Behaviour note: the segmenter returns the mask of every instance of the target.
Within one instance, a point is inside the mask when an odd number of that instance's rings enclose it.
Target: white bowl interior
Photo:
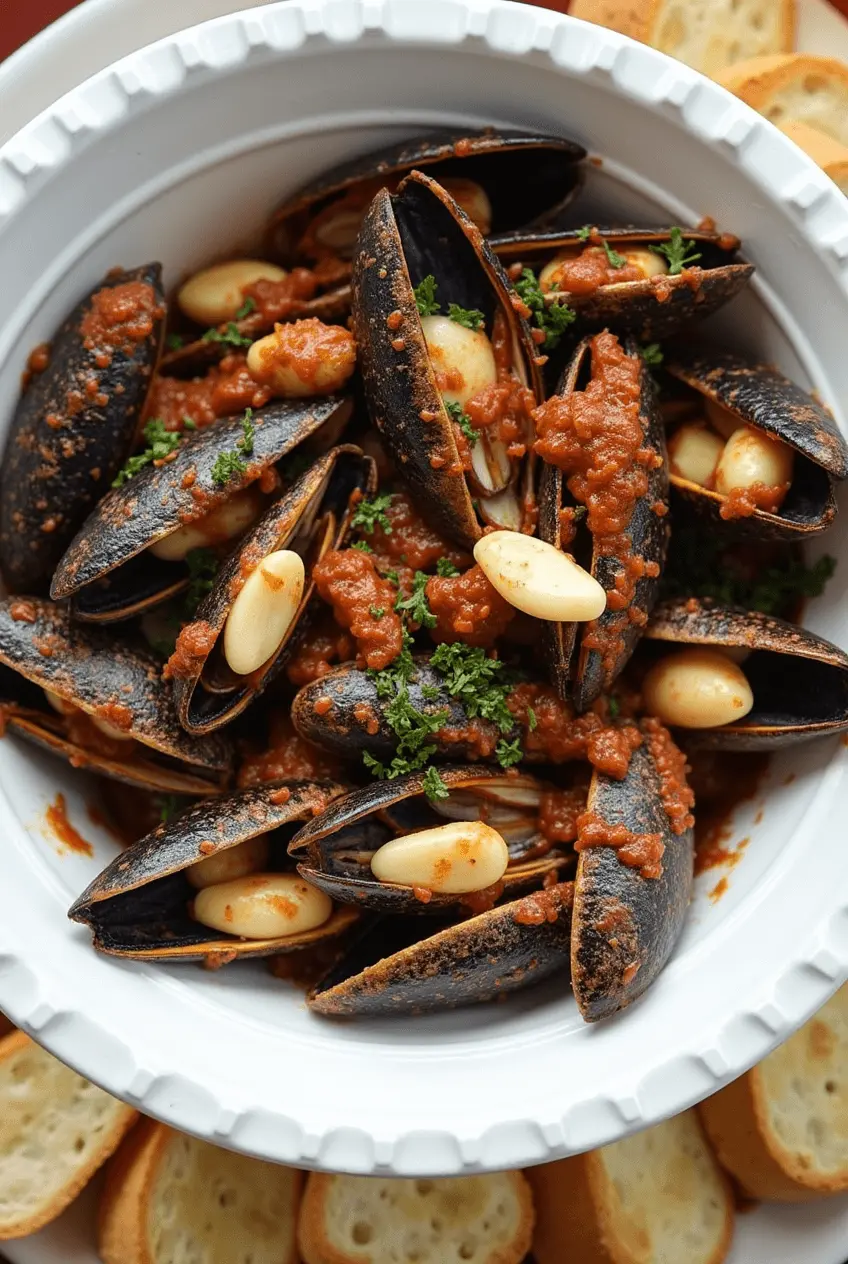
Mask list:
[[[845,928],[840,957],[818,943],[835,932],[818,910],[832,911],[848,882],[827,824],[846,802],[846,748],[826,742],[775,760],[764,793],[737,812],[733,837],[750,840],[721,900],[709,897],[724,870],[704,874],[675,958],[649,996],[633,1010],[598,1028],[585,1028],[565,987],[552,984],[503,1004],[418,1020],[332,1024],[309,1015],[300,993],[271,978],[260,963],[209,973],[195,967],[156,969],[95,958],[86,931],[64,920],[72,899],[115,853],[115,844],[88,816],[92,787],[83,775],[9,737],[0,746],[3,867],[11,882],[0,940],[0,1000],[55,1051],[113,1090],[188,1129],[273,1157],[355,1170],[444,1171],[529,1161],[598,1143],[685,1105],[764,1052],[786,1025],[806,1017],[842,976]],[[757,353],[819,391],[838,416],[848,388],[839,257],[848,217],[807,163],[772,130],[690,71],[607,33],[508,4],[494,4],[474,26],[478,38],[461,39],[471,9],[483,16],[491,7],[427,0],[385,7],[396,38],[355,30],[356,4],[318,5],[339,39],[309,38],[293,59],[283,51],[304,37],[301,5],[272,6],[241,21],[230,18],[134,56],[116,73],[100,76],[8,146],[0,170],[0,239],[5,299],[0,341],[0,419],[7,424],[29,350],[51,333],[78,297],[110,267],[161,258],[169,285],[213,257],[252,242],[275,203],[334,162],[440,124],[534,126],[580,139],[604,164],[590,167],[580,220],[615,217],[694,224],[706,213],[742,238],[760,273],[752,288],[712,323],[725,342]],[[848,559],[823,598],[808,609],[809,626],[839,642],[848,612]],[[95,848],[91,858],[64,852],[44,823],[44,810],[61,790],[72,820]],[[403,24],[425,9],[442,43],[416,44]],[[814,253],[798,225],[834,241],[836,254]],[[820,958],[801,987],[795,926],[809,958]],[[847,560],[844,519],[823,547]],[[36,190],[20,214],[14,211],[26,183]],[[27,173],[28,154],[54,165]]]

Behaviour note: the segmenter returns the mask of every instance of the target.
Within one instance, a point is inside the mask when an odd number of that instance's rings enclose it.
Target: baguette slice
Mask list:
[[[569,14],[612,29],[659,49],[712,77],[739,60],[787,51],[793,49],[796,20],[796,0],[706,0],[572,0]]]
[[[0,1040],[0,1241],[33,1233],[55,1219],[75,1199],[101,1165],[109,1158],[137,1117],[137,1113],[70,1070],[19,1031]]]
[[[733,1232],[734,1206],[731,1190],[708,1145],[694,1111],[690,1110],[664,1123],[600,1149],[528,1171],[535,1198],[537,1222],[532,1249],[538,1264],[682,1264],[721,1264],[729,1252]]]
[[[848,194],[848,147],[816,128],[802,122],[789,121],[780,125],[781,130],[812,158],[837,185],[843,193]]]
[[[816,1016],[753,1069],[699,1106],[706,1129],[722,1163],[737,1178],[745,1192],[758,1199],[791,1202],[805,1201],[848,1189],[848,985],[844,986]]]
[[[470,1264],[520,1264],[530,1248],[533,1224],[533,1209],[530,1188],[521,1172],[507,1172],[482,1176],[424,1179],[385,1178],[319,1174],[309,1174],[301,1211],[298,1238],[304,1264],[440,1264],[450,1261],[466,1261]]]
[[[755,58],[732,67],[718,78],[722,84],[778,126],[792,120],[813,126],[844,145],[848,145],[848,66],[839,60],[803,53]]]
[[[98,1233],[99,1253],[103,1264],[296,1264],[296,1223],[303,1175],[296,1170],[237,1155],[184,1135],[151,1120],[143,1120],[117,1153],[110,1167],[100,1207]]]

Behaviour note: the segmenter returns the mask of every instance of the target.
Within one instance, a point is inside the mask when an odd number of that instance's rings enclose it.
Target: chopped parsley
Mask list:
[[[197,429],[197,425],[195,421],[187,415],[183,415],[181,422],[183,429],[189,431],[194,431]]]
[[[252,409],[248,408],[241,422],[243,437],[236,442],[236,452],[227,452],[219,454],[213,467],[211,476],[214,483],[218,486],[223,487],[234,477],[242,477],[247,471],[247,466],[241,456],[252,455],[254,450],[255,428],[252,421],[253,413]]]
[[[383,578],[392,584],[397,588],[399,587],[399,573],[395,570],[387,570],[382,573]]]
[[[493,722],[503,735],[512,732],[515,726],[513,717],[505,701],[515,680],[501,659],[490,658],[483,649],[468,646],[461,642],[451,644],[439,644],[430,659],[431,664],[444,678],[446,692],[459,700],[470,719],[479,718]]]
[[[241,334],[236,323],[231,320],[223,331],[216,328],[209,329],[202,336],[202,341],[208,343],[216,343],[227,344],[237,347],[243,347],[252,345],[253,339]]]
[[[178,815],[181,809],[181,802],[178,796],[174,795],[160,795],[160,819],[163,824],[168,822]]]
[[[434,276],[430,274],[423,279],[419,285],[414,288],[415,299],[419,314],[423,317],[440,313],[440,306],[436,298],[437,284]]]
[[[516,738],[509,742],[503,739],[498,743],[495,753],[499,763],[505,770],[520,762],[523,757],[523,752],[520,739]]]
[[[423,685],[421,689],[422,695],[427,701],[438,701],[440,697],[440,692],[437,687],[430,685]]]
[[[410,648],[412,643],[409,633],[404,628],[404,647],[398,658],[385,670],[368,672],[376,687],[378,698],[388,703],[383,712],[383,717],[397,739],[396,752],[390,764],[384,764],[366,752],[363,756],[363,762],[378,778],[390,780],[424,767],[438,750],[431,738],[443,725],[450,713],[446,710],[428,713],[417,710],[410,698],[408,685],[416,671]],[[440,777],[438,785],[431,777],[428,783],[425,778],[424,790],[429,796],[432,791],[438,798],[443,785]]]
[[[235,314],[235,320],[240,320],[244,319],[252,313],[256,307],[255,300],[249,296],[244,299],[244,301]]]
[[[458,402],[450,402],[444,401],[446,410],[453,421],[457,424],[461,431],[472,447],[476,444],[480,436],[480,432],[473,428],[469,416],[464,411]]]
[[[446,557],[438,558],[436,570],[439,577],[453,577],[457,576],[461,573],[456,566]]]
[[[210,548],[198,548],[190,551],[185,558],[189,573],[189,585],[183,600],[183,614],[188,621],[193,617],[202,600],[212,589],[220,567],[220,560]]]
[[[659,343],[654,342],[640,346],[638,350],[641,357],[645,363],[649,368],[658,367],[662,365],[664,357],[663,352]]]
[[[438,770],[435,766],[431,766],[425,775],[423,782],[423,789],[428,799],[432,801],[436,801],[448,799],[450,793],[448,788],[441,776]]]
[[[253,409],[247,408],[241,423],[243,432],[243,438],[237,442],[237,445],[245,455],[252,455],[254,450],[255,431],[255,427],[252,420],[253,416]]]
[[[613,249],[605,239],[602,239],[601,243],[606,254],[607,260],[610,266],[614,269],[619,269],[625,266],[627,262],[626,258]]]
[[[695,242],[691,240],[684,240],[682,230],[678,227],[673,227],[670,231],[670,238],[668,242],[657,245],[651,245],[650,249],[655,253],[664,256],[669,265],[669,275],[679,275],[683,270],[700,260],[702,256],[700,252],[695,251]]]
[[[391,534],[393,529],[386,512],[390,506],[393,498],[390,492],[370,498],[361,500],[357,506],[351,522],[353,528],[370,535],[378,525],[386,535]]]
[[[620,715],[621,707],[619,700],[616,697],[612,696],[608,698],[608,714],[611,719],[616,719]]]
[[[474,331],[479,331],[484,324],[484,313],[478,309],[465,309],[454,303],[450,303],[448,309],[449,319],[458,324]]]
[[[586,505],[577,505],[572,512],[572,521],[577,522],[587,515],[588,509]]]
[[[166,341],[166,346],[168,350],[175,351],[181,349],[185,343],[185,339],[182,335],[175,333],[167,334]]]
[[[366,541],[362,540],[350,544],[351,549],[352,548],[368,554],[372,554],[374,550],[372,548]]]
[[[586,225],[577,230],[577,239],[586,243],[595,231],[594,226]]]
[[[155,462],[164,460],[180,446],[183,437],[181,432],[168,430],[161,419],[152,419],[145,425],[143,433],[148,445],[142,452],[129,458],[112,482],[112,488],[120,488],[146,466]]]
[[[385,616],[386,612],[385,608],[371,605],[369,608],[369,612],[372,618],[379,621]]]
[[[406,613],[411,622],[422,627],[431,628],[436,626],[437,618],[432,613],[429,606],[426,593],[426,586],[430,577],[424,572],[416,571],[414,575],[412,593],[407,599],[400,594],[395,604],[395,612],[400,613]]]
[[[536,275],[528,268],[524,268],[520,277],[513,285],[522,301],[530,310],[532,319],[536,326],[545,332],[546,336],[543,348],[548,351],[555,349],[569,325],[576,319],[576,314],[565,302],[548,305],[545,301],[545,296],[541,290]]]
[[[528,705],[527,710],[528,728],[530,732],[534,731],[537,728],[538,722],[535,710]]]

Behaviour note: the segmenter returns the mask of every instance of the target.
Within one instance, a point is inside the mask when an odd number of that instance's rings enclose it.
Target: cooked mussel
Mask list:
[[[804,628],[761,613],[721,606],[708,600],[684,599],[660,604],[656,609],[644,635],[657,653],[643,685],[646,706],[665,723],[684,731],[687,743],[715,749],[770,750],[848,731],[848,653]]]
[[[351,415],[350,401],[330,396],[310,401],[279,401],[259,410],[187,435],[167,461],[147,465],[121,486],[111,489],[86,521],[57,565],[50,591],[55,600],[72,598],[75,617],[90,621],[111,622],[136,615],[187,587],[190,573],[185,557],[195,549],[221,544],[244,532],[266,508],[270,494],[262,491],[263,484],[275,491],[278,481],[274,466],[321,428]]]
[[[183,628],[166,672],[175,680],[175,699],[183,726],[191,733],[207,733],[231,721],[258,697],[284,665],[306,625],[307,611],[314,592],[313,568],[329,550],[344,546],[356,501],[376,489],[375,463],[354,446],[341,446],[320,457],[266,513],[228,557],[191,622]]]
[[[130,450],[160,351],[165,311],[159,263],[132,270],[111,272],[70,314],[48,348],[39,349],[41,364],[31,357],[30,380],[13,415],[0,474],[0,567],[7,585],[13,590],[40,591],[48,582],[61,555],[98,498],[109,485]]]
[[[363,933],[308,995],[310,1009],[327,1016],[415,1015],[490,1001],[527,988],[555,975],[566,985],[569,977],[573,884],[566,882],[506,903],[423,937],[421,919],[386,917]]]
[[[37,598],[15,598],[0,602],[0,661],[33,687],[20,690],[7,677],[3,685],[2,711],[9,728],[59,754],[78,767],[87,767],[130,784],[175,794],[208,795],[221,791],[231,771],[233,752],[225,737],[197,738],[186,733],[180,725],[169,684],[161,680],[159,663],[144,647],[128,640],[118,641],[101,630],[73,624],[66,608]]]
[[[285,846],[297,822],[320,811],[344,789],[336,784],[294,781],[271,784],[193,806],[116,857],[79,898],[68,912],[71,919],[91,926],[97,950],[125,958],[176,963],[202,961],[215,967],[234,960],[297,951],[348,930],[358,916],[354,909],[334,908],[330,900],[290,871],[285,858]]]
[[[530,411],[543,396],[536,348],[527,325],[515,312],[507,279],[479,231],[441,186],[419,171],[411,173],[394,196],[384,189],[373,200],[364,219],[354,263],[353,296],[354,325],[369,408],[387,449],[427,518],[447,536],[468,549],[481,536],[482,523],[517,530],[534,510],[532,460],[524,458],[533,436]]]
[[[582,342],[574,353],[556,395],[535,413],[538,437],[534,450],[543,458],[539,497],[539,534],[542,540],[584,561],[607,595],[606,607],[599,617],[586,623],[549,622],[545,624],[547,653],[552,679],[561,696],[571,698],[582,712],[617,679],[633,652],[656,599],[668,545],[668,477],[663,424],[649,371],[632,340],[622,346],[615,336],[606,331]]]
[[[728,352],[676,349],[666,368],[673,377],[691,389],[689,417],[684,417],[669,439],[671,485],[686,502],[718,524],[728,524],[750,536],[768,539],[802,540],[825,531],[837,514],[832,480],[848,477],[848,445],[827,410],[814,398],[774,368]]]
[[[491,239],[492,249],[517,281],[526,267],[533,273],[547,309],[564,303],[577,315],[571,331],[577,338],[606,328],[648,342],[665,339],[692,321],[704,319],[735,296],[750,281],[754,268],[738,258],[739,241],[729,235],[695,230],[683,234],[680,229],[595,228],[578,230],[519,233]]]
[[[298,873],[336,900],[379,913],[445,915],[464,906],[476,909],[495,903],[505,891],[511,894],[540,884],[547,875],[557,873],[569,860],[542,836],[538,820],[546,785],[532,778],[498,776],[489,768],[464,765],[440,769],[440,798],[428,803],[426,773],[417,772],[352,791],[302,827],[289,846],[289,854],[298,860]]]
[[[304,262],[332,255],[351,258],[366,208],[380,188],[396,189],[401,179],[414,169],[422,169],[443,183],[484,233],[505,232],[558,212],[579,188],[580,163],[586,151],[572,140],[493,128],[459,133],[444,128],[361,156],[331,170],[280,207],[272,219],[269,235],[273,253],[287,262]]]
[[[693,799],[685,782],[685,760],[656,721],[643,721],[644,744],[633,753],[626,778],[617,780],[596,771],[590,788],[587,813],[580,819],[577,846],[579,856],[575,888],[572,939],[572,985],[583,1018],[590,1022],[610,1016],[643,994],[666,964],[681,932],[692,890],[694,857],[692,819],[688,811]]]

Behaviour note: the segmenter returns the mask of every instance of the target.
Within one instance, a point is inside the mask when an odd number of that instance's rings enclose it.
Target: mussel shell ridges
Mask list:
[[[710,749],[749,750],[772,750],[848,731],[848,655],[836,645],[795,624],[757,612],[721,606],[708,600],[683,599],[658,605],[644,634],[647,641],[670,643],[668,647],[694,645],[741,648],[753,651],[741,666],[752,687],[755,707],[741,721],[717,728],[685,731],[687,744]]]
[[[51,342],[48,367],[34,376],[21,397],[12,420],[0,472],[0,569],[12,589],[33,591],[46,585],[65,548],[128,454],[148,391],[161,344],[165,310],[159,263],[108,275],[69,315]],[[154,307],[150,335],[125,347],[109,347],[109,363],[103,366],[103,347],[89,346],[81,328],[96,293],[127,284],[151,287]],[[86,393],[89,383],[98,385],[94,397]]]
[[[590,790],[588,808],[611,825],[622,824],[635,833],[660,834],[665,845],[662,877],[646,878],[620,860],[615,847],[607,846],[588,847],[579,853],[575,892],[572,937],[572,983],[581,1014],[587,1022],[599,1021],[631,1003],[651,985],[666,964],[681,933],[692,890],[694,858],[693,832],[674,835],[660,797],[657,768],[646,745],[634,752],[626,778],[618,782],[596,771]]]
[[[408,918],[385,919],[366,931],[310,993],[307,1001],[311,1009],[327,1016],[353,1016],[414,1015],[489,1001],[529,987],[559,973],[564,989],[568,982],[573,884],[565,882],[546,891],[511,902],[421,938],[421,922]],[[554,920],[533,920],[537,910],[549,908]]]
[[[253,452],[245,458],[245,471],[222,486],[216,483],[211,474],[220,455],[237,452],[243,436],[241,416],[225,420],[188,436],[177,449],[173,460],[144,468],[120,488],[114,489],[101,501],[68,548],[56,570],[50,592],[56,600],[66,598],[130,560],[159,539],[209,513],[255,479],[328,421],[340,409],[350,409],[350,402],[336,395],[312,400],[277,401],[253,414]]]

